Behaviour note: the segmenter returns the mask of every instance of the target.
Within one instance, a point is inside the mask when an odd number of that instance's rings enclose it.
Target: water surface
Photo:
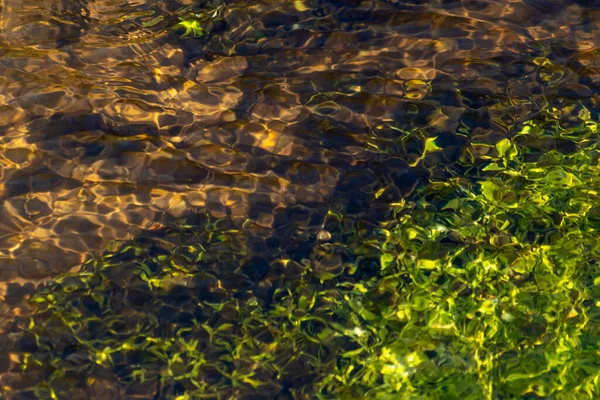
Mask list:
[[[314,389],[352,347],[342,340],[318,349],[283,340],[276,370],[260,367],[259,354],[276,350],[273,332],[249,353],[235,353],[238,335],[259,335],[261,317],[241,327],[240,314],[271,312],[288,297],[305,302],[328,291],[343,304],[344,294],[333,290],[381,276],[381,255],[356,253],[351,244],[372,239],[383,222],[393,220],[399,203],[419,200],[421,188],[455,179],[478,183],[506,138],[531,150],[526,161],[535,163],[542,154],[553,151],[568,155],[587,145],[568,135],[527,136],[526,127],[553,121],[563,130],[578,126],[598,120],[600,7],[592,1],[461,1],[345,0],[215,1],[1,0],[0,25],[0,276],[1,312],[0,393],[11,398],[237,398],[314,398]],[[192,331],[185,340],[212,343],[213,334],[195,332],[200,325],[223,327],[227,350],[196,350],[199,368],[187,371],[193,361],[176,359],[175,338]],[[53,331],[57,313],[50,317],[31,300],[54,292],[58,309],[75,307],[75,321]],[[136,330],[165,343],[162,356],[141,355]],[[171,255],[168,283],[151,283],[159,264]],[[79,281],[69,290],[64,273],[82,273],[102,281]],[[327,398],[357,398],[361,392],[335,393],[330,383],[320,394]],[[136,356],[110,348],[115,337],[135,348]],[[324,302],[319,324],[335,323]],[[119,270],[114,275],[97,272],[108,262]],[[310,325],[301,327],[312,338],[324,329]],[[106,318],[123,323],[110,331]],[[157,313],[140,323],[149,307]],[[249,368],[258,375],[234,375]],[[141,380],[139,368],[151,371]],[[499,395],[486,387],[486,397]],[[172,372],[173,363],[187,365]],[[185,380],[173,378],[187,370]],[[95,326],[83,321],[93,316]]]

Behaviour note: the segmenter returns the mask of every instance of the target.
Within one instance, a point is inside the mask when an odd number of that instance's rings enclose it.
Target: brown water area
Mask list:
[[[340,213],[369,224],[385,216],[390,204],[401,200],[434,175],[438,180],[471,173],[473,160],[521,127],[521,122],[558,101],[565,111],[584,103],[590,111],[597,108],[600,79],[600,9],[594,1],[373,0],[173,1],[143,0],[2,0],[0,16],[0,299],[0,329],[26,310],[25,300],[35,287],[65,272],[77,270],[87,258],[116,240],[127,240],[203,212],[246,233],[257,255],[288,243],[336,239],[335,229],[326,229],[331,214]],[[174,28],[182,15],[199,14],[202,36]],[[427,139],[435,137],[441,152],[426,153]]]

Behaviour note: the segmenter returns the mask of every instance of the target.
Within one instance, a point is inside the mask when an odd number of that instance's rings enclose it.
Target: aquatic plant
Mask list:
[[[177,29],[182,28],[186,31],[183,33],[182,38],[191,34],[195,37],[200,37],[206,34],[201,25],[200,21],[196,19],[186,19],[180,18],[180,22],[173,26],[173,29]]]
[[[557,118],[541,115],[537,121],[528,121],[515,137],[503,139],[489,147],[482,159],[486,164],[479,178],[458,177],[421,188],[411,199],[395,206],[396,217],[381,228],[380,237],[366,242],[355,251],[380,255],[382,279],[364,294],[363,303],[368,311],[366,334],[383,339],[380,346],[361,349],[352,355],[353,389],[369,398],[425,398],[440,399],[463,398],[522,398],[528,396],[560,398],[596,398],[599,392],[600,364],[595,360],[598,349],[598,286],[600,282],[598,225],[600,182],[598,140],[596,126],[585,112],[580,112],[580,122],[569,129],[562,128]],[[330,390],[338,390],[339,386],[331,384]]]
[[[459,176],[420,187],[408,198],[393,204],[393,216],[373,232],[334,211],[326,217],[345,232],[314,244],[309,258],[297,259],[283,247],[261,258],[249,247],[254,239],[228,222],[200,216],[128,242],[120,242],[86,263],[81,271],[60,277],[30,299],[39,309],[32,317],[18,317],[12,330],[19,338],[14,351],[21,371],[38,385],[21,391],[36,398],[68,398],[112,381],[125,394],[177,399],[274,397],[282,393],[297,398],[346,399],[460,399],[550,397],[559,399],[596,398],[600,392],[600,364],[597,360],[599,333],[600,235],[600,152],[596,127],[588,113],[579,112],[579,123],[563,129],[557,119],[542,113],[514,134],[482,150],[470,145],[471,161],[482,166],[478,177]],[[434,137],[421,156],[437,151]]]
[[[79,272],[62,276],[29,299],[39,310],[34,316],[16,320],[14,328],[25,345],[14,349],[22,358],[20,368],[25,376],[35,377],[36,387],[25,390],[21,394],[42,398],[71,398],[81,392],[88,393],[107,379],[126,393],[164,398],[243,398],[254,393],[273,397],[282,392],[292,393],[297,398],[306,397],[337,360],[338,353],[346,351],[345,337],[359,331],[348,331],[348,325],[354,326],[352,310],[345,307],[344,297],[352,288],[327,284],[344,271],[338,246],[315,247],[312,260],[296,261],[289,258],[277,258],[269,261],[248,254],[245,233],[223,222],[195,216],[193,223],[176,224],[158,235],[154,234],[128,242],[117,242],[100,256],[90,259]]]
[[[172,27],[175,30],[184,30],[182,37],[189,36],[190,34],[194,37],[198,38],[208,34],[204,26],[209,22],[216,19],[220,15],[224,8],[223,6],[216,6],[204,12],[191,13],[189,12],[181,12],[182,15],[178,17],[180,21]]]

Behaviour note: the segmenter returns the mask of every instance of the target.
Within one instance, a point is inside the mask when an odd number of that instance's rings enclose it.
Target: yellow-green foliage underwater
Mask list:
[[[226,222],[201,215],[129,242],[118,242],[99,257],[91,258],[80,272],[64,275],[29,299],[39,308],[34,316],[16,320],[4,342],[13,338],[12,369],[22,375],[20,398],[78,398],[82,396],[135,395],[145,398],[312,398],[335,399],[373,398],[482,399],[535,398],[580,399],[599,397],[600,283],[600,204],[600,157],[597,128],[585,107],[578,105],[562,110],[550,110],[523,124],[518,133],[493,145],[471,145],[463,152],[462,163],[482,169],[477,178],[453,177],[421,187],[412,196],[393,204],[393,217],[370,230],[331,211],[328,216],[334,239],[315,242],[308,258],[298,261],[283,247],[274,258],[245,257],[249,238]],[[423,144],[423,156],[432,158],[443,151],[434,138]],[[578,121],[568,128],[560,127],[559,113],[575,114]],[[402,136],[409,141],[414,132]]]
[[[102,62],[118,61],[119,70],[105,72],[122,84],[107,115],[94,115],[95,104],[68,120],[61,110],[44,116],[35,135],[23,128],[16,145],[35,145],[41,154],[63,151],[31,168],[18,166],[29,161],[29,152],[5,152],[14,178],[0,184],[7,197],[52,190],[62,182],[65,190],[47,202],[62,204],[70,217],[49,226],[67,230],[73,220],[82,231],[92,230],[103,247],[106,232],[129,229],[123,221],[140,221],[135,239],[112,241],[102,252],[80,251],[85,262],[80,269],[53,265],[33,277],[53,278],[38,286],[14,272],[3,296],[12,318],[2,321],[0,339],[0,398],[25,399],[281,399],[600,399],[600,148],[597,67],[584,68],[587,47],[545,38],[532,2],[506,2],[506,17],[500,25],[486,2],[463,1],[453,17],[443,2],[397,1],[286,1],[279,10],[268,1],[213,8],[202,13],[140,14],[144,29],[169,25],[163,48],[178,67],[160,69],[157,61],[139,79],[168,84],[158,97],[128,81],[138,62],[110,58],[104,47],[90,57],[91,72],[105,71]],[[115,190],[123,199],[79,207],[79,196],[96,180],[106,183],[108,193],[120,178],[126,185]],[[153,200],[152,193],[172,193],[161,200],[162,214],[149,212],[151,204],[125,214],[126,203],[145,205],[131,193],[151,186],[140,198]],[[165,113],[135,97],[166,98],[170,108],[197,105],[197,113]],[[96,224],[68,213],[104,211],[115,219],[114,225]],[[66,182],[48,166],[73,176],[87,164],[97,169],[89,180]],[[566,31],[576,16],[546,3],[553,16],[575,16],[546,26]],[[14,96],[36,112],[45,112],[38,93],[21,98]],[[118,31],[137,52],[143,35]],[[51,60],[77,60],[85,51],[50,54]],[[60,238],[63,231],[33,227],[30,231]],[[81,79],[70,74],[88,65],[74,62],[68,67],[69,83]],[[86,82],[80,103],[95,101]],[[110,80],[101,73],[94,86],[110,88]],[[44,256],[44,250],[25,241],[25,250]],[[77,146],[81,165],[69,167]],[[592,22],[572,34],[591,34]],[[80,45],[83,50],[97,42],[93,35]],[[20,249],[13,236],[1,245]],[[150,166],[137,161],[155,154]],[[130,164],[140,180],[129,179]],[[110,131],[110,147],[100,141]],[[99,5],[86,18],[102,13]]]

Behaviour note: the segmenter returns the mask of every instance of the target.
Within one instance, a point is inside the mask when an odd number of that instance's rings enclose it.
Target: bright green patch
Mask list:
[[[200,21],[196,19],[181,19],[180,22],[173,26],[174,29],[183,28],[185,31],[182,37],[191,35],[195,37],[200,37],[205,35],[205,32],[201,25]]]
[[[246,234],[219,220],[171,227],[161,235],[118,244],[98,258],[89,260],[81,272],[60,277],[30,300],[40,308],[36,315],[17,322],[28,344],[20,353],[21,369],[38,377],[37,397],[70,397],[80,381],[89,384],[106,378],[129,393],[167,398],[237,398],[245,395],[276,396],[285,387],[294,398],[348,399],[406,399],[595,398],[600,396],[600,243],[600,152],[595,130],[579,126],[565,132],[533,121],[514,138],[500,140],[486,156],[472,161],[481,164],[481,176],[471,179],[459,176],[420,187],[409,199],[395,203],[393,217],[371,233],[349,222],[342,214],[329,212],[326,217],[344,224],[349,231],[344,242],[315,243],[310,259],[295,260],[284,250],[264,264],[251,262]],[[549,136],[557,145],[539,152],[541,136]]]

